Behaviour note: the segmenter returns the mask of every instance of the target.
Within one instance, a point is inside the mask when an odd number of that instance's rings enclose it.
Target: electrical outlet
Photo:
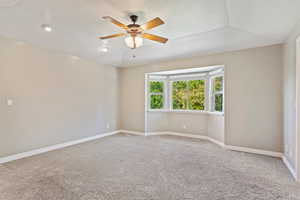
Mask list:
[[[13,106],[13,100],[11,99],[7,99],[7,106]]]

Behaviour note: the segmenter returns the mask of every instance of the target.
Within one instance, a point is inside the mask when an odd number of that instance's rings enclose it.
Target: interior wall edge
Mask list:
[[[283,61],[284,70],[283,71],[283,100],[284,128],[283,134],[284,136],[284,153],[286,159],[292,167],[292,168],[296,170],[296,174],[298,174],[298,178],[300,182],[300,166],[297,160],[297,151],[299,155],[300,154],[299,146],[297,149],[297,136],[300,133],[297,133],[296,126],[297,121],[296,116],[296,111],[295,107],[296,103],[296,95],[297,87],[296,89],[297,82],[296,78],[297,54],[297,39],[300,35],[300,21],[290,33],[288,38],[286,39],[284,44]],[[298,154],[298,160],[300,159]]]
[[[297,175],[295,170],[293,166],[287,158],[285,154],[282,156],[282,159],[284,163],[288,169],[295,180],[297,180]]]

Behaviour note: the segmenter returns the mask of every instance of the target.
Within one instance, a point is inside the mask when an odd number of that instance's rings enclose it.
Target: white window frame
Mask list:
[[[219,69],[219,70],[208,72],[194,74],[176,75],[171,76],[169,75],[159,75],[149,76],[147,82],[146,80],[147,86],[147,92],[146,96],[147,100],[147,111],[158,112],[166,112],[199,113],[204,113],[222,115],[224,114],[224,110],[225,104],[224,102],[225,98],[224,93],[225,89],[224,84],[225,86],[224,73],[224,69]],[[195,110],[187,109],[185,110],[173,109],[173,90],[172,86],[174,81],[188,81],[191,80],[205,80],[205,101],[204,110]],[[163,95],[163,109],[151,109],[151,95]],[[163,93],[150,93],[150,82],[153,81],[163,82]],[[221,76],[223,77],[222,87],[222,91],[214,92],[213,89],[213,82],[215,78]],[[215,111],[214,106],[215,101],[214,100],[216,94],[223,94],[222,104],[222,111]]]
[[[222,72],[220,73],[218,73],[212,76],[210,76],[210,112],[217,113],[223,113],[224,111],[224,73]],[[222,94],[222,111],[216,111],[215,108],[215,95],[217,95],[218,94]],[[214,82],[215,78],[217,78],[218,77],[222,77],[222,90],[220,91],[214,91]]]

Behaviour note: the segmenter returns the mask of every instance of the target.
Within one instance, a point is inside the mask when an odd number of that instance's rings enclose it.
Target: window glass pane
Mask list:
[[[150,93],[162,93],[163,91],[163,82],[159,81],[151,81],[150,84]]]
[[[215,100],[214,104],[215,102],[215,111],[217,111],[222,112],[223,110],[223,94],[216,94],[214,100]]]
[[[189,109],[192,110],[205,110],[205,81],[203,80],[190,80],[192,81],[188,81],[188,93]]]
[[[150,97],[150,101],[151,109],[162,109],[164,104],[163,101],[164,103],[163,99],[163,95],[151,95]]]
[[[222,91],[223,89],[223,77],[221,76],[219,77],[214,78],[214,85],[213,83],[214,87],[214,92]]]
[[[173,105],[173,109],[183,109],[183,110],[187,109],[187,91],[187,82],[185,81],[174,81],[172,85],[173,87],[172,95]]]

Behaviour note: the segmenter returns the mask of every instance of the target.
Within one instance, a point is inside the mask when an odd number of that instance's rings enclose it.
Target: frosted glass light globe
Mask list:
[[[141,37],[135,36],[137,37],[130,37],[132,36],[125,38],[125,42],[128,47],[134,49],[132,48],[137,48],[143,45],[143,39]],[[134,45],[135,43],[135,47]]]

